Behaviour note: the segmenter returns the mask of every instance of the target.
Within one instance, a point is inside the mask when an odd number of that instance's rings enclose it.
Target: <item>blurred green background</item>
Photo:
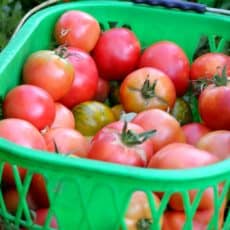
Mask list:
[[[20,20],[26,12],[27,12],[32,8],[39,4],[40,3],[45,1],[43,0],[0,0],[0,53],[7,43],[13,32]],[[215,0],[214,7],[228,9],[230,9],[230,0]],[[194,2],[196,0],[190,0]]]

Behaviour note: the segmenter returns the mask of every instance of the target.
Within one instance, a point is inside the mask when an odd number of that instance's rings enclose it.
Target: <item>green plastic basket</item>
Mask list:
[[[0,138],[0,178],[5,161],[9,162],[13,168],[18,191],[20,195],[20,204],[15,216],[7,212],[3,199],[2,191],[0,188],[0,219],[14,223],[15,229],[24,226],[30,229],[49,229],[49,221],[53,215],[57,218],[59,229],[64,230],[83,230],[87,229],[106,230],[126,229],[124,221],[124,216],[132,193],[137,190],[145,191],[148,197],[152,212],[153,219],[152,230],[159,229],[158,221],[165,209],[171,195],[175,192],[180,192],[183,197],[186,215],[186,222],[183,229],[192,229],[192,219],[203,191],[208,187],[213,188],[215,199],[215,212],[207,229],[217,229],[219,209],[229,190],[230,184],[230,159],[204,168],[185,170],[161,170],[147,169],[113,164],[84,159],[76,159],[24,148]],[[183,48],[191,61],[201,39],[206,35],[211,51],[216,52],[222,51],[230,41],[230,17],[208,13],[202,14],[165,9],[161,7],[152,7],[125,2],[107,1],[87,1],[61,4],[49,7],[33,15],[10,42],[0,55],[0,95],[2,99],[10,89],[20,83],[22,66],[28,55],[37,50],[50,48],[54,25],[58,17],[64,12],[71,9],[77,9],[85,11],[95,16],[100,22],[104,29],[109,29],[112,24],[118,26],[127,26],[134,31],[144,47],[161,40],[170,40],[175,42]],[[45,227],[34,226],[25,198],[33,173],[40,173],[45,177],[51,205]],[[164,191],[160,207],[156,209],[152,195],[152,191]],[[194,203],[190,204],[188,194],[189,189],[195,189],[199,191]],[[16,165],[28,169],[25,179],[21,182]],[[230,230],[230,212],[226,211],[225,223],[222,229]],[[225,183],[221,196],[218,196],[217,187],[218,183]]]

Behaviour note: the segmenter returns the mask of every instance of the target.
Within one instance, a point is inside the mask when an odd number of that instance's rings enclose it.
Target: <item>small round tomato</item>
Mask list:
[[[131,73],[125,78],[121,84],[120,89],[120,97],[121,103],[123,107],[126,112],[140,112],[148,109],[152,109],[156,108],[161,109],[165,111],[172,108],[176,99],[176,92],[173,83],[169,77],[159,70],[149,67],[144,67],[146,68],[141,68]]]
[[[140,43],[135,35],[131,30],[124,28],[112,28],[112,29],[105,31],[100,37],[93,51],[93,57],[97,65],[99,71],[99,75],[106,80],[121,80],[128,74],[135,69],[138,63],[139,58],[141,50]]]
[[[79,48],[87,52],[90,52],[95,46],[99,38],[101,30],[100,31],[100,26],[97,20],[91,15],[85,12],[84,12],[77,10],[70,10],[61,15],[61,16],[57,21],[55,26],[55,30],[54,34],[58,44],[70,46],[77,48]]]
[[[41,150],[46,150],[47,147],[44,139],[40,133],[33,125],[26,121],[25,120],[9,118],[10,119],[4,119],[0,121],[0,137],[8,140],[17,144],[25,147],[30,148]],[[7,163],[4,166],[2,178],[3,183],[9,185],[13,185],[15,184],[15,180],[11,165]],[[22,180],[25,177],[26,173],[26,169],[19,167],[18,168],[19,174]]]
[[[53,100],[49,94],[45,91],[37,86],[27,85],[19,85],[8,92],[4,100],[3,105],[3,113],[5,118],[17,118],[25,120],[32,124],[40,130],[47,126],[51,125],[54,120],[55,116],[55,105]]]
[[[96,94],[94,98],[94,100],[101,102],[103,102],[108,98],[110,90],[110,85],[109,81],[107,81],[99,77],[99,79],[97,87]]]
[[[85,136],[93,136],[102,128],[106,125],[114,121],[115,121],[115,117],[111,109],[111,108],[100,102],[92,101],[88,101],[90,102],[85,102],[78,105],[73,108],[73,112],[75,119],[75,129],[82,133]]]
[[[44,138],[45,138],[47,142],[52,142],[50,145],[53,143],[56,147],[56,150],[61,154],[68,155],[72,154],[81,157],[86,157],[89,147],[88,141],[87,140],[81,133],[76,130],[67,128],[51,128],[44,134]]]
[[[50,128],[61,128],[59,127],[66,128],[70,128],[74,129],[75,125],[75,121],[74,116],[71,110],[70,110],[62,104],[56,102],[55,105],[55,110],[56,110],[55,114],[55,118],[54,120],[50,126]]]
[[[207,127],[214,130],[219,130],[221,129],[226,130],[230,130],[230,82],[228,82],[227,85],[215,86],[217,85],[212,84],[205,88],[200,95],[198,102],[200,116]]]
[[[205,124],[194,122],[190,123],[189,123],[183,126],[182,125],[182,129],[185,135],[186,141],[188,144],[196,146],[197,142],[199,141],[201,137],[211,131],[211,130],[204,125]]]
[[[135,116],[132,122],[139,125],[145,129],[146,130],[156,129],[156,133],[151,139],[153,143],[153,147],[155,152],[167,145],[174,142],[180,142],[184,143],[185,141],[185,137],[183,132],[178,121],[171,115],[164,111],[159,109],[152,109],[141,112]]]
[[[230,62],[228,59],[230,58],[226,55],[221,53],[207,53],[205,54],[204,54],[195,59],[191,66],[190,78],[193,80],[203,79],[204,78],[213,78],[216,74],[221,75],[222,72],[224,67],[226,67],[227,75],[230,76]]]
[[[152,217],[151,211],[148,199],[145,193],[141,191],[137,191],[132,194],[131,199],[129,202],[128,210],[126,211],[125,218],[125,222],[128,230],[129,230],[150,229],[152,224],[154,221]],[[160,204],[160,201],[158,197],[154,194],[153,193],[153,198],[155,205],[156,208],[158,208]],[[163,218],[160,218],[159,225],[161,228]]]
[[[35,224],[40,226],[44,226],[45,224],[49,209],[47,209],[43,208],[45,209],[40,209],[36,210],[35,214],[34,223]],[[57,221],[55,217],[52,217],[51,222],[49,226],[50,227],[56,229],[58,229],[58,226]]]
[[[216,156],[221,160],[223,160],[229,158],[230,158],[230,131],[224,130],[217,130],[219,131],[215,131],[209,132],[201,137],[197,143],[196,147],[197,146],[200,149],[205,150],[211,153]]]
[[[186,91],[188,87],[189,83],[189,76],[190,66],[189,61],[184,51],[176,44],[172,42],[168,41],[162,41],[154,44],[147,48],[143,53],[140,59],[139,67],[153,67],[158,69],[162,71],[171,78],[175,86],[176,90],[177,96],[183,96]]]
[[[191,145],[183,143],[173,143],[166,146],[154,154],[149,162],[148,166],[149,168],[166,169],[186,169],[200,167],[216,163],[219,159],[208,152],[203,150],[200,150]],[[203,192],[198,208],[198,210],[202,210],[214,207],[214,194],[213,189],[210,187]],[[178,191],[170,197],[169,206],[175,210],[182,211],[184,210],[184,206],[182,196]],[[192,203],[196,196],[198,190],[190,190],[189,193],[190,200]]]
[[[147,163],[153,153],[153,149],[152,142],[148,138],[155,134],[153,130],[149,132],[144,134],[144,129],[138,125],[131,123],[126,123],[122,121],[118,121],[110,124],[101,129],[94,137],[91,142],[90,151],[89,149],[88,158],[98,160],[120,164],[127,165],[144,167]]]
[[[52,97],[56,101],[65,95],[69,90],[72,84],[74,77],[74,69],[71,63],[66,60],[66,59],[61,57],[62,53],[62,48],[60,48],[55,51],[45,50],[38,51],[31,54],[25,62],[23,69],[23,81],[27,84],[35,85],[42,88],[48,92]]]
[[[69,90],[59,101],[63,104],[69,108],[73,108],[76,105],[86,101],[92,100],[95,96],[97,90],[98,82],[98,73],[96,65],[94,61],[90,55],[82,50],[71,47],[67,48],[68,61],[73,65],[75,70],[75,74],[73,82]]]

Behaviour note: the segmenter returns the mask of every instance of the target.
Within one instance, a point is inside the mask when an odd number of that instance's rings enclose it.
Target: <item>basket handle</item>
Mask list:
[[[195,11],[199,13],[204,13],[206,10],[206,6],[202,4],[190,2],[187,2],[179,0],[132,0],[132,2],[137,3],[141,3],[150,5],[155,6],[162,6],[168,8],[177,8],[185,11],[190,10]]]

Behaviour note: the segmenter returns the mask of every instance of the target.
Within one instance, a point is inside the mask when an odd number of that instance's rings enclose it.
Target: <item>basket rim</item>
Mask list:
[[[31,149],[21,146],[0,137],[0,159],[7,162],[17,165],[19,163],[22,167],[34,169],[39,165],[41,169],[45,169],[51,171],[56,171],[57,167],[59,169],[71,170],[69,171],[76,170],[76,169],[91,172],[95,172],[103,174],[125,177],[133,178],[142,180],[153,181],[170,181],[170,183],[176,182],[177,183],[182,183],[185,181],[192,181],[207,180],[211,178],[216,178],[218,181],[218,178],[224,175],[227,179],[229,177],[230,169],[230,158],[211,165],[209,165],[197,168],[185,169],[169,169],[171,170],[149,168],[145,168],[123,165],[113,163],[94,160],[81,158],[77,158],[74,161],[73,158],[62,155],[53,154],[49,152],[33,149]]]

